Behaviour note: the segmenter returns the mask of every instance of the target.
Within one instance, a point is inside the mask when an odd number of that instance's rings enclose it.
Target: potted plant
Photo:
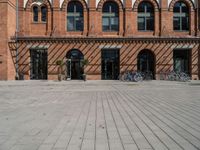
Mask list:
[[[89,63],[89,60],[87,59],[83,59],[82,61],[82,65],[84,69],[83,75],[83,79],[85,82],[87,78],[86,77],[85,69]]]
[[[56,64],[58,67],[58,81],[61,81],[62,79],[62,72],[63,60],[58,60],[57,59]]]

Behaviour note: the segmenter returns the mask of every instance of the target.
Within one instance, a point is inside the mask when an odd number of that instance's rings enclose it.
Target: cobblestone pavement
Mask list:
[[[179,82],[157,81],[153,81],[137,83],[132,83],[116,81],[65,81],[61,82],[49,81],[10,81],[6,82],[0,82],[0,150],[139,150],[200,150],[200,82],[184,83]]]

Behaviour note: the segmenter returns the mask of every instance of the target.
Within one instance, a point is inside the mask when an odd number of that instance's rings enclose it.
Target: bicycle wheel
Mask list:
[[[143,77],[141,75],[137,74],[135,74],[134,77],[134,81],[136,81],[137,82],[142,81]]]

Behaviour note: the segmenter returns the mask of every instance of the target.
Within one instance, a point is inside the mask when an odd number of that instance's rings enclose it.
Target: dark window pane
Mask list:
[[[109,10],[110,6],[106,4],[104,4],[103,8],[103,12],[109,12]]]
[[[178,2],[174,5],[173,12],[179,13],[180,11],[181,6],[180,2]]]
[[[188,13],[189,11],[189,9],[185,3],[181,3],[182,11],[183,12]]]
[[[154,10],[153,6],[149,3],[147,1],[146,8],[146,12],[148,12],[153,13],[154,11]]]
[[[138,12],[145,12],[145,2],[143,2],[139,4],[138,8]]]
[[[182,17],[182,30],[189,30],[189,21],[188,17]]]
[[[119,11],[118,5],[114,2],[112,2],[108,1],[110,2],[105,2],[103,6],[103,13],[108,12],[118,13]]]
[[[78,17],[74,20],[76,21],[75,25],[76,23],[76,30],[79,31],[83,31],[83,18],[82,17]]]
[[[81,3],[77,1],[71,1],[73,2],[69,2],[67,9],[67,12],[76,12],[83,13],[83,7]]]
[[[112,20],[110,20],[111,28],[112,31],[118,31],[118,17],[109,18]]]
[[[74,29],[74,17],[67,17],[67,30],[69,31],[73,31]]]
[[[109,31],[110,30],[109,23],[109,18],[105,17],[103,17],[102,23],[103,27],[103,31]]]
[[[141,17],[138,17],[138,30],[145,30],[145,18]]]
[[[152,4],[148,2],[141,2],[138,7],[138,12],[152,12],[150,13],[154,12],[154,8]]]
[[[174,31],[175,30],[181,30],[180,25],[180,18],[178,17],[174,17],[173,22]]]
[[[34,22],[38,22],[38,8],[39,7],[35,6],[33,8],[33,20]]]
[[[147,18],[146,19],[146,30],[154,30],[154,19],[151,17]]]
[[[47,16],[47,8],[46,7],[42,7],[41,10],[42,15],[41,18],[42,16],[41,20],[44,22],[46,22]]]

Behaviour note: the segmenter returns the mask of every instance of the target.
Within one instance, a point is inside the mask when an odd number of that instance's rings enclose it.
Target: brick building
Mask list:
[[[28,80],[31,79],[56,79],[58,72],[57,60],[63,60],[63,72],[73,79],[82,79],[83,72],[87,72],[87,79],[117,79],[120,73],[127,70],[151,71],[156,79],[159,79],[161,73],[173,70],[186,72],[194,79],[200,79],[200,73],[200,13],[199,9],[200,1],[196,0],[18,0],[18,11],[16,11],[16,0],[0,0],[0,80],[10,80],[15,79],[16,73]],[[83,68],[81,61],[86,58],[90,64]]]

